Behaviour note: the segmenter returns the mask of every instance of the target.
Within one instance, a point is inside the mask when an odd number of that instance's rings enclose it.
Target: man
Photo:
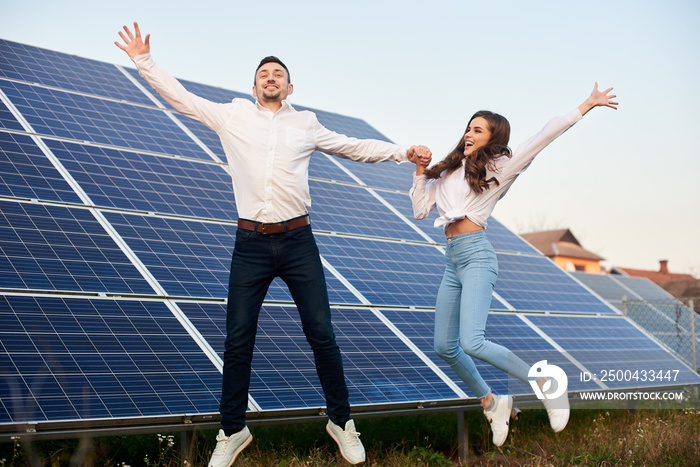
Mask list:
[[[156,65],[150,55],[150,34],[142,41],[138,24],[134,22],[134,34],[125,26],[119,33],[125,45],[115,42],[137,65],[140,75],[177,111],[206,125],[219,135],[230,168],[239,217],[230,275],[221,403],[221,428],[209,467],[231,466],[236,457],[253,439],[245,423],[252,358],[259,312],[271,281],[280,276],[288,286],[299,312],[304,332],[313,352],[317,371],[325,397],[329,419],[326,430],[337,443],[344,458],[353,465],[365,461],[365,452],[351,416],[340,351],[335,341],[323,268],[310,224],[308,210],[311,202],[308,185],[308,166],[312,152],[317,150],[363,162],[410,161],[426,165],[430,158],[430,151],[423,146],[404,147],[376,140],[360,140],[335,133],[323,127],[312,112],[295,110],[286,99],[293,91],[288,68],[277,57],[266,57],[261,61],[255,74],[253,92],[256,104],[241,98],[225,104],[215,103],[188,92],[181,84]]]

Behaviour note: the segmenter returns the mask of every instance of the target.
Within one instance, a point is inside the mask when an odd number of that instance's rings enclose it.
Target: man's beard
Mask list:
[[[281,89],[277,88],[275,88],[270,90],[264,89],[262,94],[264,99],[270,101],[274,101],[279,99],[281,95]]]

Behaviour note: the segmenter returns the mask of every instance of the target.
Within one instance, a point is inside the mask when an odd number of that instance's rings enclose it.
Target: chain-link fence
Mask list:
[[[628,300],[623,297],[622,304],[623,313],[673,351],[693,369],[698,371],[698,351],[700,347],[700,337],[696,327],[700,325],[700,315],[695,311],[700,304],[700,298],[679,300],[680,299],[648,300]]]

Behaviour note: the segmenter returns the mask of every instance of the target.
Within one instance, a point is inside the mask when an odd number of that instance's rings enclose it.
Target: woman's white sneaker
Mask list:
[[[509,395],[502,395],[498,396],[493,396],[493,407],[489,410],[484,409],[484,413],[488,420],[491,426],[493,437],[493,443],[498,447],[502,446],[507,438],[509,427],[509,420],[513,406],[513,398]]]
[[[568,391],[556,399],[551,400],[546,398],[542,399],[542,401],[547,411],[551,427],[555,433],[561,432],[566,426],[568,422],[570,414],[570,408],[568,396]]]

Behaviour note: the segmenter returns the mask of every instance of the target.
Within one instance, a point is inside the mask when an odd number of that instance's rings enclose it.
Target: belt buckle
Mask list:
[[[266,225],[267,224],[263,223],[259,225],[261,225],[261,234],[266,235],[266,231],[265,230]]]

